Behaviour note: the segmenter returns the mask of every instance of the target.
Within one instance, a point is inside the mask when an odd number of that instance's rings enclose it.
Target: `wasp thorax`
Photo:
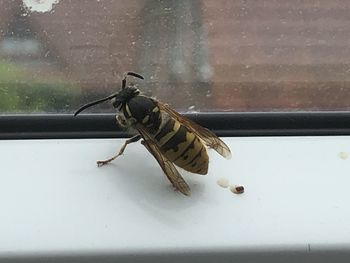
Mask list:
[[[122,110],[124,115],[127,119],[135,119],[138,123],[143,125],[151,134],[157,131],[159,127],[161,122],[161,118],[159,109],[157,105],[154,100],[146,96],[139,95],[133,97],[129,100],[122,106]]]

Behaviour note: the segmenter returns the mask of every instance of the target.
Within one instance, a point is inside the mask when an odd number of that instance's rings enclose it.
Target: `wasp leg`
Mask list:
[[[128,144],[136,142],[141,139],[141,135],[136,135],[128,139],[127,139],[121,148],[119,152],[119,153],[112,157],[106,160],[101,161],[97,161],[98,168],[99,167],[100,167],[107,164],[112,161],[116,159],[118,156],[122,155],[125,149]]]

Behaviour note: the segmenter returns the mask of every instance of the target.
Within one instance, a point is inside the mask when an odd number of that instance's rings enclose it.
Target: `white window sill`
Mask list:
[[[140,143],[129,145],[124,155],[109,165],[100,168],[96,167],[96,160],[108,158],[118,150],[124,140],[113,139],[69,140],[26,140],[0,141],[1,174],[0,179],[0,260],[29,260],[50,258],[54,262],[78,262],[118,260],[128,262],[151,260],[155,262],[223,262],[231,260],[269,262],[277,261],[290,262],[297,260],[301,262],[346,262],[350,253],[350,158],[344,159],[346,153],[350,153],[350,137],[298,137],[224,138],[233,151],[233,159],[227,160],[210,150],[210,167],[208,176],[200,176],[181,171],[192,190],[192,197],[186,197],[174,191],[154,159]],[[244,185],[246,190],[243,195],[234,195],[230,190],[219,187],[216,182],[221,177],[226,177],[230,182]],[[343,152],[343,159],[338,155]]]

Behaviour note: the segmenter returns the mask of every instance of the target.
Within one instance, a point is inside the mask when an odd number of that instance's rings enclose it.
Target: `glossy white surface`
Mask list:
[[[350,248],[350,155],[350,137],[265,137],[261,138],[224,138],[233,151],[233,158],[228,161],[211,150],[209,174],[205,176],[194,175],[180,170],[192,189],[192,197],[186,197],[174,191],[154,159],[139,142],[128,146],[124,155],[109,165],[99,168],[95,165],[96,160],[108,158],[118,150],[124,140],[115,139],[81,140],[34,140],[0,141],[0,156],[1,164],[0,183],[0,259],[20,256],[54,254],[91,254],[112,254],[117,258],[121,255],[136,255],[144,253],[189,253],[193,251],[209,253],[231,253],[269,251],[296,251],[304,254],[332,249],[348,252]],[[245,185],[245,194],[237,195],[219,186],[216,181],[223,176],[231,182]]]

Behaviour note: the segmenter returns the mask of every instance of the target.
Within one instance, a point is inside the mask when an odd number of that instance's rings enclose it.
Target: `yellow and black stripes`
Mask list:
[[[207,173],[208,165],[208,157],[207,152],[205,147],[199,139],[192,133],[191,133],[194,137],[193,141],[189,144],[187,148],[179,155],[177,159],[174,160],[174,163],[180,167],[188,171],[201,174],[205,174]]]
[[[158,143],[160,149],[167,159],[174,163],[178,166],[188,171],[197,173],[202,174],[206,174],[208,167],[208,157],[206,149],[202,143],[195,134],[191,132],[188,128],[173,118],[169,118],[166,122],[160,129],[154,138]]]
[[[165,123],[160,129],[155,136],[155,140],[159,143],[158,144],[162,146],[163,145],[170,139],[174,136],[180,127],[180,123],[175,120],[171,118],[168,118]]]
[[[156,102],[152,99],[145,96],[139,95],[124,103],[122,109],[126,120],[132,120],[132,123],[137,123],[143,126],[146,131],[151,135],[162,153],[169,161],[186,170],[194,173],[207,174],[208,164],[209,161],[206,149],[200,138],[185,125],[178,120],[159,108]]]

